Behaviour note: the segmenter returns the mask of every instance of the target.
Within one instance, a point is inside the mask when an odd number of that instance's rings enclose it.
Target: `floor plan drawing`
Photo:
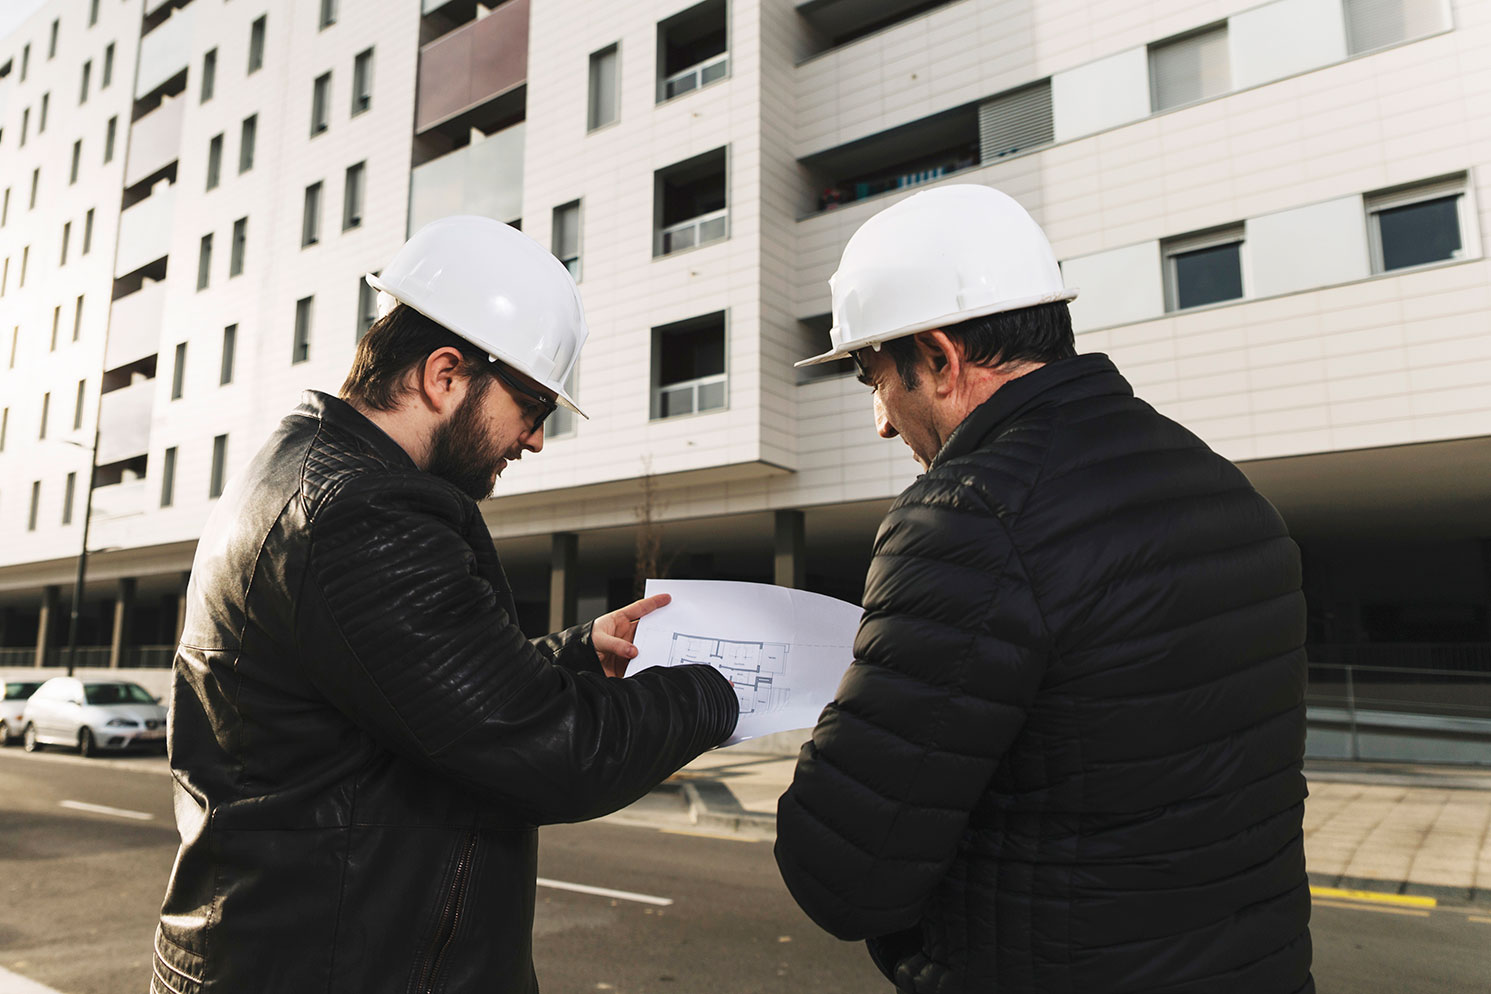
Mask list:
[[[778,711],[787,705],[790,695],[782,680],[786,675],[790,645],[782,643],[739,641],[674,633],[668,666],[696,663],[714,666],[730,680],[736,691],[742,715]]]

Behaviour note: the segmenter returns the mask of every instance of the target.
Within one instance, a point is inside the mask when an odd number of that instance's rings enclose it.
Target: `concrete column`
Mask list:
[[[59,588],[53,584],[43,588],[42,597],[39,614],[36,645],[35,666],[44,667],[47,656],[52,648],[52,639],[53,617],[58,607],[59,597]]]
[[[801,510],[790,509],[775,511],[774,566],[774,584],[799,589],[805,587],[806,575],[805,534],[804,514]]]
[[[118,584],[114,607],[112,632],[109,663],[110,668],[120,668],[125,650],[130,647],[132,640],[130,629],[130,622],[134,607],[137,582],[135,578],[120,578]]]
[[[180,573],[179,587],[176,599],[176,634],[175,638],[177,646],[181,642],[183,633],[187,606],[187,594],[190,576],[190,571]]]
[[[556,533],[552,535],[549,629],[555,633],[577,624],[578,606],[578,536],[573,533]]]

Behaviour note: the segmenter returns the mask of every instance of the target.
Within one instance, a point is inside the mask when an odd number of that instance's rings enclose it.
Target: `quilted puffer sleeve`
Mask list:
[[[730,735],[738,716],[738,702],[726,678],[708,666],[656,668],[623,680],[561,666],[524,637],[475,567],[475,556],[462,531],[479,525],[476,507],[439,481],[406,474],[358,476],[327,500],[316,514],[297,626],[302,660],[320,690],[342,713],[387,747],[504,804],[530,825],[594,818],[629,804],[690,760]]]
[[[1020,726],[1040,680],[1048,639],[1016,549],[1000,518],[973,491],[957,482],[925,477],[897,502],[880,528],[866,585],[865,614],[855,641],[856,658],[801,753],[793,782],[779,802],[776,858],[785,883],[803,910],[825,930],[842,939],[864,939],[908,928],[919,920],[925,903],[951,864],[972,810]]]

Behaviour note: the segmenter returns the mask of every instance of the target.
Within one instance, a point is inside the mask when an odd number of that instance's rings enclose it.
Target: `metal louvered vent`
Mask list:
[[[1042,146],[1053,142],[1053,127],[1051,85],[1049,79],[997,96],[979,105],[980,163],[988,163],[1004,156]]]
[[[1153,45],[1149,49],[1152,107],[1155,112],[1192,103],[1224,93],[1231,89],[1231,79],[1227,27],[1222,25],[1177,39]]]
[[[1442,0],[1344,0],[1349,52],[1354,55],[1448,29],[1447,9]]]

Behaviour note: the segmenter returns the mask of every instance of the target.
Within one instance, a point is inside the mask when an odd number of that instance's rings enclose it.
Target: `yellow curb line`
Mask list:
[[[1469,921],[1478,923],[1491,924],[1491,917],[1469,916]]]
[[[1437,899],[1427,896],[1389,894],[1377,892],[1316,887],[1311,886],[1310,892],[1314,897],[1339,899],[1380,903],[1417,908],[1437,908]]]
[[[1326,907],[1382,914],[1423,918],[1430,918],[1431,910],[1386,906],[1370,903],[1356,903],[1324,899],[1315,899],[1312,906],[1316,908]]]

